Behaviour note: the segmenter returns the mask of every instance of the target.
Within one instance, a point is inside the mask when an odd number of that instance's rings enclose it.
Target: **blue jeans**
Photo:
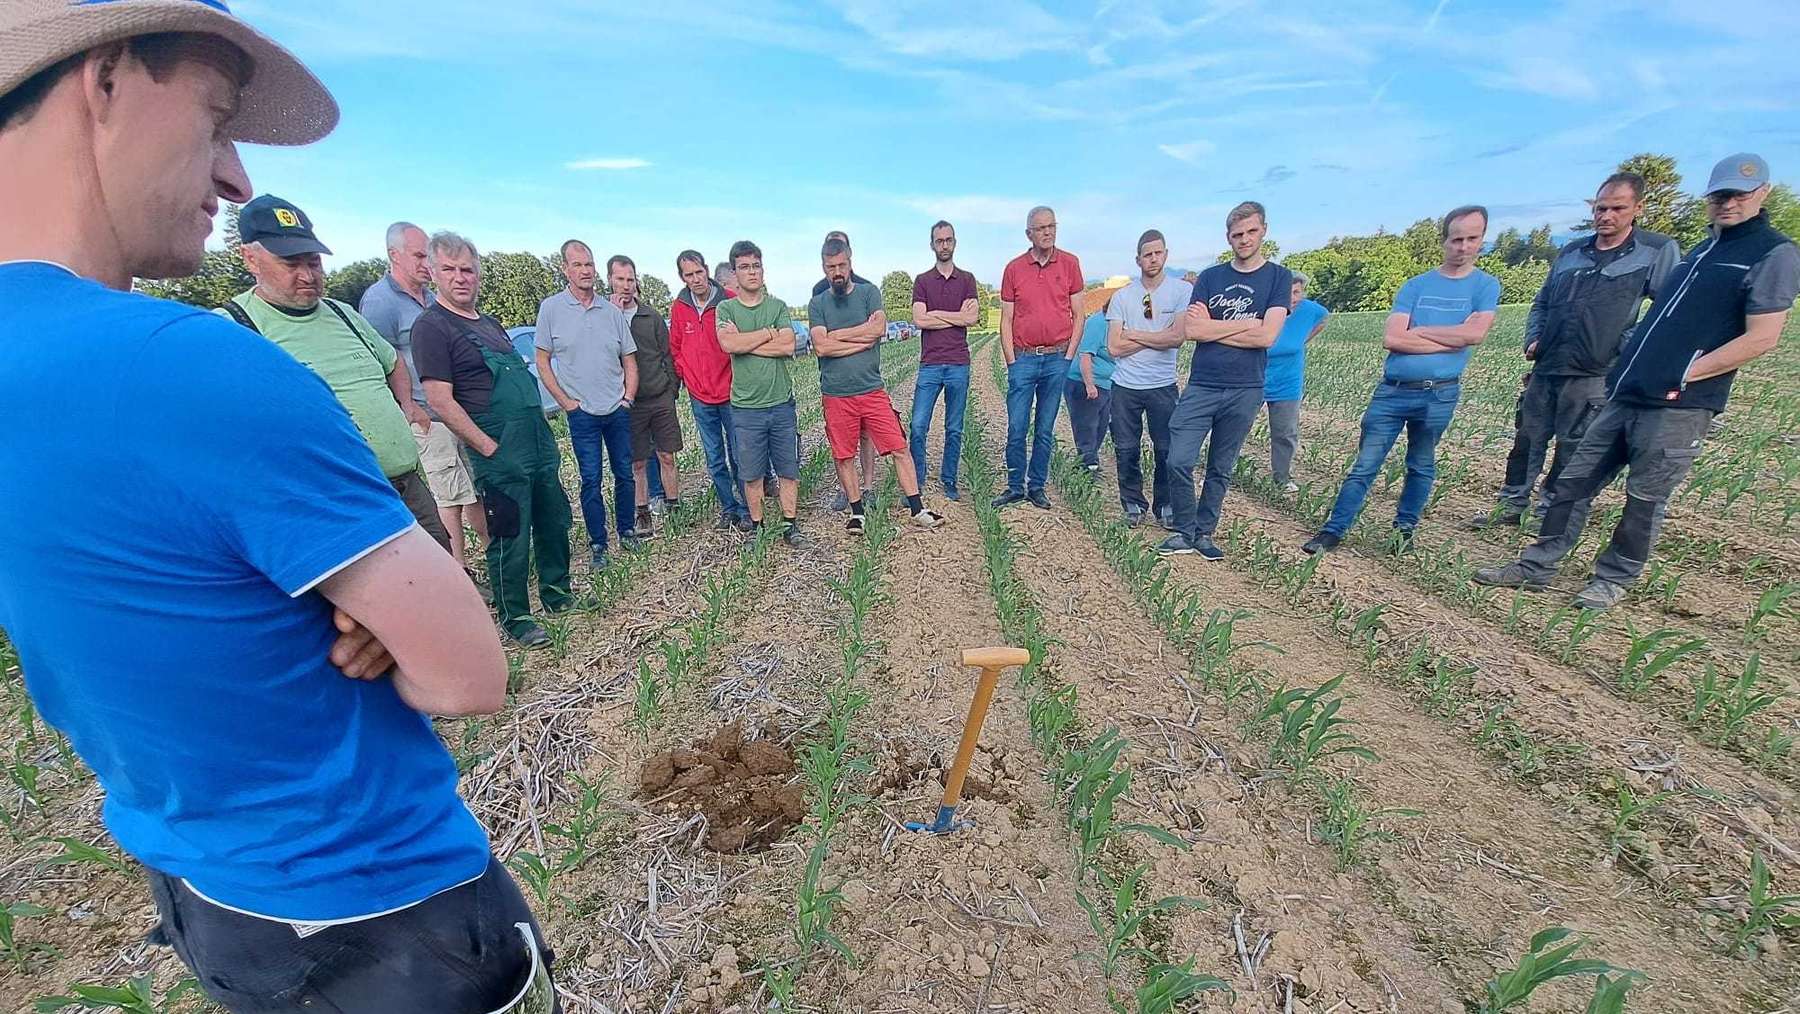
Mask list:
[[[618,534],[622,536],[633,533],[635,524],[635,484],[631,464],[630,422],[628,409],[620,408],[606,415],[596,415],[580,409],[569,414],[570,436],[580,475],[580,502],[591,545],[596,551],[608,548],[606,504],[601,487],[603,460],[609,457],[614,483],[615,521]]]
[[[1068,360],[1059,354],[1038,355],[1021,351],[1007,370],[1007,399],[1008,429],[1005,456],[1008,478],[1008,492],[1041,492],[1047,483],[1050,461],[1054,448],[1054,425],[1064,390]],[[1028,470],[1027,465],[1026,436],[1029,429],[1032,435]]]
[[[747,509],[743,500],[741,480],[736,452],[731,407],[728,402],[712,406],[692,397],[690,403],[707,465],[722,513],[733,516],[746,514]]]
[[[1216,531],[1225,497],[1243,444],[1262,405],[1262,388],[1209,388],[1190,383],[1177,400],[1170,422],[1169,480],[1175,529],[1193,543],[1202,537],[1210,538]],[[1193,472],[1199,462],[1202,444],[1206,444],[1206,464],[1202,490],[1196,499]]]
[[[940,474],[944,489],[952,491],[956,490],[970,375],[970,365],[922,365],[917,373],[912,411],[910,449],[921,487],[927,477],[926,441],[934,408],[941,391],[944,403],[944,443]]]
[[[1357,456],[1341,487],[1324,531],[1342,538],[1353,525],[1365,504],[1370,486],[1404,428],[1407,436],[1406,474],[1394,525],[1409,530],[1417,525],[1435,480],[1435,448],[1452,419],[1461,388],[1455,381],[1429,389],[1404,389],[1381,382],[1376,388],[1361,423],[1361,435]]]

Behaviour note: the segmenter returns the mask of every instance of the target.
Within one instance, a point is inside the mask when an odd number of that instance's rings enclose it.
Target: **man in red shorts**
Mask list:
[[[822,264],[829,287],[812,298],[809,308],[810,332],[819,364],[826,432],[843,490],[856,491],[857,499],[851,501],[847,530],[857,535],[864,531],[864,505],[854,463],[863,437],[872,440],[877,453],[894,459],[898,482],[916,526],[935,529],[943,517],[923,506],[915,468],[899,418],[884,388],[880,368],[880,345],[888,326],[879,287],[854,279],[848,243],[834,234],[822,246]]]

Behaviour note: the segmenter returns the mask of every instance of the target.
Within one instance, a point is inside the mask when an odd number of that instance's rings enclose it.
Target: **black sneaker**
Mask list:
[[[1026,499],[1033,505],[1044,510],[1052,510],[1052,505],[1047,496],[1043,490],[1037,490],[1028,494]]]
[[[1545,591],[1549,586],[1549,581],[1530,572],[1520,563],[1514,562],[1498,567],[1479,568],[1472,574],[1472,580],[1475,584],[1493,587],[1513,588],[1528,591]]]
[[[544,629],[535,622],[516,633],[508,631],[508,637],[521,646],[528,649],[537,649],[549,646],[552,640]]]
[[[1168,537],[1155,547],[1155,551],[1162,556],[1185,555],[1192,555],[1198,551],[1183,535],[1176,533]]]
[[[730,512],[721,512],[718,520],[715,526],[715,530],[722,531],[730,530],[736,526],[736,518]]]
[[[1302,551],[1309,555],[1335,550],[1341,543],[1341,536],[1322,530],[1302,545]]]
[[[862,535],[865,531],[864,517],[862,515],[852,514],[846,522],[845,526],[847,533],[855,535]]]
[[[608,564],[608,555],[606,547],[594,547],[591,552],[590,563],[591,569],[596,571],[604,569]]]
[[[1484,531],[1496,528],[1509,527],[1518,528],[1522,522],[1522,512],[1504,508],[1497,509],[1471,518],[1465,523],[1465,527],[1474,531]]]
[[[1165,530],[1172,531],[1176,530],[1174,515],[1172,510],[1163,510],[1158,513],[1157,518],[1158,525]]]
[[[803,539],[797,523],[789,522],[784,529],[782,536],[783,541],[790,547],[798,547],[802,545]]]
[[[991,505],[996,508],[1000,508],[1023,502],[1027,499],[1023,493],[1009,490],[993,499]]]
[[[1205,561],[1214,562],[1223,560],[1225,556],[1224,552],[1216,545],[1210,536],[1201,536],[1194,544],[1194,549]]]

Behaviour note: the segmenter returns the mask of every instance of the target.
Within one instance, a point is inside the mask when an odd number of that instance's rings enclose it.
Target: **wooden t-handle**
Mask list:
[[[987,669],[997,669],[1010,666],[1022,666],[1030,661],[1029,650],[1008,646],[984,647],[983,648],[965,649],[962,654],[963,664],[969,667],[977,667]]]
[[[965,649],[962,656],[965,665],[982,669],[956,757],[946,779],[946,789],[942,806],[945,811],[952,811],[959,802],[962,786],[978,742],[979,734],[990,706],[1000,670],[1006,667],[1028,664],[1031,654],[1025,649],[1006,646]]]

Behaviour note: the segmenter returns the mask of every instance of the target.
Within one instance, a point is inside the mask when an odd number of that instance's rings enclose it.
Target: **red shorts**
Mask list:
[[[855,457],[862,437],[868,435],[880,455],[888,455],[905,448],[906,440],[899,418],[885,390],[879,389],[864,394],[846,397],[822,396],[826,434],[834,458],[841,461]]]

